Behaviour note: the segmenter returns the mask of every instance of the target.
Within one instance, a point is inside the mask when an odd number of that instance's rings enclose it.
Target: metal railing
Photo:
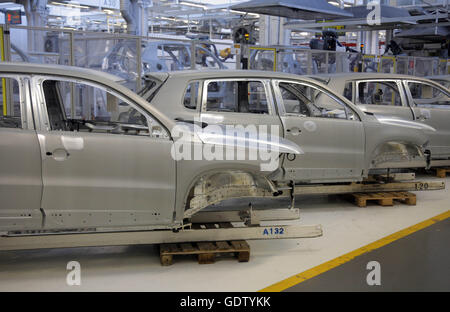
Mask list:
[[[164,36],[150,35],[146,37],[132,35],[82,31],[78,30],[14,25],[0,25],[3,29],[1,41],[2,53],[2,61],[11,61],[69,65],[90,68],[108,72],[122,77],[129,89],[136,90],[141,88],[143,74],[147,72],[211,68],[226,68],[231,69],[240,68],[239,55],[224,59],[220,51],[227,50],[240,54],[240,49],[235,49],[232,43],[217,41],[202,41]],[[360,71],[407,74],[418,76],[428,76],[450,73],[449,60],[429,57],[387,56],[364,55],[356,53],[314,50],[298,47],[248,46],[243,48],[242,54],[248,58],[249,69],[287,72],[301,75],[308,74],[348,73]]]
[[[147,72],[210,68],[236,68],[236,57],[224,59],[220,57],[220,51],[232,47],[232,43],[175,38],[168,36],[151,36],[145,37],[126,34],[117,34],[66,29],[12,25],[0,25],[3,29],[4,38],[2,48],[5,53],[4,61],[29,62],[35,63],[68,65],[89,68],[107,72],[122,77],[130,89],[137,90],[141,88],[143,74]]]
[[[250,46],[246,55],[249,59],[249,69],[262,70],[267,70],[309,75],[318,74],[345,73],[356,72],[374,72],[413,75],[422,77],[427,76],[450,74],[450,69],[449,60],[435,57],[384,56],[368,55],[363,55],[359,53],[342,52],[315,50],[297,47],[276,47]]]

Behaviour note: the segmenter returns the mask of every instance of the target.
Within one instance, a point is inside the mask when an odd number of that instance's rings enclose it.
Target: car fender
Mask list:
[[[192,159],[178,159],[177,164],[177,183],[176,214],[173,220],[179,223],[211,204],[220,202],[226,199],[241,197],[251,197],[272,196],[278,192],[268,176],[281,167],[280,154],[303,154],[303,150],[296,144],[286,139],[274,136],[259,138],[244,130],[234,130],[232,134],[224,132],[220,133],[219,129],[225,129],[226,125],[214,125],[214,128],[204,129],[198,124],[180,122],[178,123],[188,134],[182,135],[193,140],[193,145],[202,148],[207,145],[222,148],[224,153],[221,159],[208,160],[196,157]],[[243,149],[248,152],[252,145],[258,149],[260,143],[267,149],[274,149],[278,163],[269,171],[263,170],[262,163],[266,160],[260,159],[226,159],[226,147]],[[177,141],[175,137],[175,146]]]
[[[402,122],[397,122],[384,120],[380,121],[377,118],[367,119],[364,124],[366,135],[366,165],[369,169],[374,168],[402,168],[427,167],[427,158],[425,154],[427,144],[429,140],[426,131],[428,131],[417,123],[409,124]]]

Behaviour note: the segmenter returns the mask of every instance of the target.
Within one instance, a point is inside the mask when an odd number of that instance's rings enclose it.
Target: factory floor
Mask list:
[[[26,251],[0,252],[0,291],[183,291],[194,292],[225,291],[355,291],[450,291],[450,247],[450,190],[417,192],[417,206],[398,204],[391,207],[384,207],[373,204],[360,208],[336,196],[297,197],[296,204],[301,210],[301,224],[322,224],[324,231],[323,236],[318,238],[283,240],[250,241],[251,257],[248,263],[239,263],[233,258],[218,258],[215,264],[199,265],[193,257],[175,257],[173,266],[161,267],[157,245],[118,247],[99,247]],[[69,286],[66,281],[68,273],[67,264],[71,261],[79,261],[81,269],[81,286]],[[429,175],[417,177],[422,180],[442,180]],[[263,205],[269,207],[277,202],[265,201]],[[379,266],[368,268],[368,263],[375,263]],[[450,186],[450,177],[444,180]]]
[[[351,260],[321,274],[286,289],[286,291],[298,292],[303,291],[450,291],[450,217],[418,231],[390,243],[382,247],[356,257]],[[380,265],[378,286],[374,284],[375,277],[368,279],[373,282],[367,283],[367,276],[369,272],[366,265],[372,261],[377,261]]]

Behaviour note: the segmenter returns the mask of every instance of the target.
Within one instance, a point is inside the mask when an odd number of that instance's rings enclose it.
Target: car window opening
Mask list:
[[[52,80],[47,80],[43,82],[43,88],[46,104],[51,131],[72,131],[102,133],[122,134],[129,135],[148,135],[149,133],[146,117],[127,103],[122,101],[114,95],[102,89],[82,84],[71,82]]]
[[[260,81],[216,81],[208,84],[207,95],[207,102],[206,107],[208,111],[210,111],[244,113],[261,114],[269,114],[268,102],[264,84]]]
[[[293,114],[305,117],[330,118],[347,119],[348,115],[348,108],[342,103],[336,100],[321,90],[306,85],[291,83],[280,82],[279,86],[286,114]],[[356,114],[351,114],[352,118],[356,118]]]

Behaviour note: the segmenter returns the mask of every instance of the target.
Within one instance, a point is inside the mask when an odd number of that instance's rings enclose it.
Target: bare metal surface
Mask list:
[[[428,103],[423,108],[416,105],[409,87],[409,83],[415,83],[432,87],[439,90],[444,94],[450,94],[448,89],[434,81],[424,78],[401,75],[371,73],[351,74],[353,75],[340,74],[324,75],[320,75],[320,77],[329,79],[328,86],[337,92],[343,94],[347,83],[351,83],[353,87],[352,102],[357,103],[357,83],[370,81],[374,82],[378,81],[382,82],[389,81],[397,84],[400,95],[401,102],[399,106],[364,104],[358,104],[361,110],[368,112],[375,115],[379,121],[385,124],[392,124],[396,123],[408,127],[415,127],[422,126],[428,138],[429,143],[426,148],[431,151],[431,161],[450,160],[450,147],[449,126],[450,110],[448,105],[435,106],[433,102]]]
[[[445,182],[441,181],[416,181],[414,182],[399,182],[385,183],[367,184],[355,183],[347,185],[334,185],[312,186],[296,186],[295,191],[295,195],[330,194],[341,194],[357,192],[368,192],[391,191],[415,191],[440,190],[445,189]]]
[[[242,210],[216,211],[203,211],[197,214],[192,217],[192,223],[204,223],[227,222],[238,222],[243,221],[243,217],[242,212],[247,210]],[[279,209],[263,210],[252,210],[258,217],[260,221],[277,221],[296,220],[300,218],[300,211],[298,208],[292,209],[283,209]]]
[[[420,147],[427,140],[419,129],[382,124],[372,116],[367,116],[349,101],[312,79],[288,74],[259,71],[190,71],[166,74],[151,74],[162,86],[151,103],[117,83],[118,77],[87,69],[63,66],[19,63],[1,63],[0,72],[20,77],[23,89],[29,91],[21,99],[34,123],[28,123],[26,129],[36,134],[33,144],[27,144],[28,148],[35,147],[28,155],[35,163],[32,169],[42,175],[33,186],[40,198],[23,198],[33,202],[23,211],[14,206],[16,196],[5,201],[7,208],[2,210],[0,230],[4,231],[77,229],[82,228],[131,228],[154,229],[181,228],[186,220],[210,205],[232,198],[269,197],[276,195],[291,196],[290,189],[280,190],[274,185],[294,181],[300,184],[358,182],[367,176],[369,170],[375,166],[373,157],[384,158],[375,167],[391,166],[420,165]],[[204,81],[222,79],[261,80],[266,91],[270,114],[257,114],[247,113],[230,116],[225,113],[215,115],[218,119],[223,118],[218,124],[247,124],[279,126],[281,153],[294,154],[294,159],[281,155],[277,168],[272,171],[261,171],[261,160],[174,160],[170,153],[174,143],[171,134],[176,123],[174,113],[183,112],[191,121],[202,115],[200,110],[189,110],[182,105],[183,93],[191,79]],[[162,135],[129,136],[90,132],[51,130],[42,83],[49,79],[80,83],[106,90],[140,112],[162,129]],[[275,80],[310,86],[325,93],[355,113],[351,119],[291,117],[283,115],[278,99],[280,93],[272,94],[272,87],[277,87]],[[361,187],[334,185],[323,188],[315,186],[309,192],[317,194],[361,191]],[[293,124],[299,121],[315,123],[314,128],[302,126],[302,135],[288,136],[285,129],[289,122]],[[22,194],[23,182],[2,176],[2,183],[8,186],[13,181],[15,186],[7,194]],[[393,140],[399,153],[387,159],[385,145]],[[15,152],[10,150],[6,164],[14,161]],[[391,190],[410,190],[412,186],[401,185]],[[23,227],[15,218],[30,224],[31,228]],[[302,195],[303,186],[299,186],[294,193]],[[2,143],[10,144],[6,138]],[[199,145],[206,143],[198,140]]]
[[[0,250],[42,249],[47,248],[80,247],[97,246],[110,246],[135,245],[165,243],[191,242],[208,241],[243,240],[287,239],[294,238],[307,238],[318,237],[322,235],[322,228],[318,225],[288,225],[285,226],[251,227],[208,229],[182,230],[176,233],[172,231],[128,232],[114,233],[72,234],[61,234],[30,236],[26,236],[0,237]],[[283,229],[282,233],[275,230],[281,228]],[[269,234],[264,234],[265,230]]]
[[[294,195],[315,195],[338,194],[343,194],[357,192],[369,192],[392,191],[429,191],[445,189],[445,182],[441,181],[427,180],[420,180],[418,181],[410,181],[379,183],[369,183],[365,184],[361,183],[339,184],[326,184],[304,185],[296,185],[294,189]],[[266,191],[254,189],[254,196],[246,195],[247,190],[240,191],[241,188],[234,188],[224,187],[224,188],[212,191],[192,199],[191,204],[195,207],[201,207],[199,210],[220,202],[226,199],[251,197],[268,198],[283,198],[290,197],[290,188],[286,188],[283,193],[276,196]]]

